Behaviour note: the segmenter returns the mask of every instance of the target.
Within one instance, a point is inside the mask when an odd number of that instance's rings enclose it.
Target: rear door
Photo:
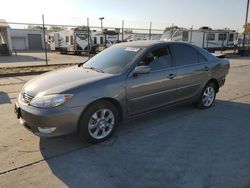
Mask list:
[[[207,60],[198,52],[191,46],[190,45],[181,43],[179,44],[175,43],[177,44],[172,44],[172,48],[174,52],[175,62],[176,67],[177,71],[176,78],[177,86],[177,90],[176,101],[180,101],[191,98],[197,95],[202,89],[204,85],[209,79],[209,74],[210,66]]]
[[[141,74],[136,76],[130,75],[127,80],[127,93],[128,111],[130,115],[135,114],[165,105],[175,102],[176,88],[176,82],[174,76],[176,73],[176,69],[173,67],[171,54],[169,46],[163,46],[158,48],[150,50],[145,56],[141,62],[136,66],[145,65],[150,66],[151,70],[148,74]]]

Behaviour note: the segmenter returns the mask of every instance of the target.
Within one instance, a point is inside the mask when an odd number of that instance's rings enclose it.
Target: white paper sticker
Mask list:
[[[128,47],[124,50],[126,51],[137,52],[141,49],[140,48]]]

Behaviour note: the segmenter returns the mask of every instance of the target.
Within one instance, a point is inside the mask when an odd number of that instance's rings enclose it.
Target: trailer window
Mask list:
[[[66,40],[64,41],[69,42],[69,36],[66,36]]]
[[[207,35],[207,39],[208,41],[212,41],[215,40],[215,34],[213,33],[208,33]]]
[[[229,40],[230,42],[234,41],[234,34],[232,32],[229,36]]]
[[[188,31],[183,31],[182,36],[182,41],[188,41],[189,35]]]
[[[94,37],[94,44],[97,44],[97,39],[98,38]]]
[[[73,36],[74,35],[71,35],[70,38],[70,44],[73,45],[73,39],[74,41]]]
[[[223,41],[227,39],[227,34],[223,33],[225,34],[219,34],[218,39],[218,40]]]
[[[100,37],[100,44],[103,44],[103,37]]]

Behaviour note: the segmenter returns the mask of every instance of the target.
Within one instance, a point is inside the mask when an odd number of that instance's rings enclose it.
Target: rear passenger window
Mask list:
[[[172,66],[172,61],[170,51],[168,47],[163,47],[152,51],[147,54],[143,60],[139,65],[145,65],[150,67],[152,71],[161,69],[166,68],[168,68]]]
[[[173,47],[175,56],[176,66],[188,65],[189,64],[197,63],[199,62],[198,53],[193,49],[189,46],[184,44],[174,44]]]

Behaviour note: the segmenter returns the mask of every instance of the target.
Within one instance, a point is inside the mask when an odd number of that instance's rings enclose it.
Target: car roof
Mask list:
[[[112,47],[117,48],[121,47],[122,48],[132,47],[145,48],[157,47],[158,45],[165,44],[181,44],[190,46],[194,48],[200,53],[204,56],[206,57],[206,59],[211,61],[216,60],[216,57],[214,56],[210,53],[204,49],[192,44],[184,42],[169,41],[157,40],[143,40],[139,41],[125,42],[113,45]]]
[[[182,42],[171,41],[157,40],[138,40],[140,41],[125,42],[114,45],[112,46],[115,47],[136,47],[147,48],[155,46],[162,44],[173,44],[177,43],[180,44],[184,44],[193,46],[193,45],[188,43]]]
[[[167,42],[159,40],[141,40],[139,41],[125,42],[114,45],[114,47],[140,47],[145,48],[153,46],[158,44],[162,44],[167,43]]]

